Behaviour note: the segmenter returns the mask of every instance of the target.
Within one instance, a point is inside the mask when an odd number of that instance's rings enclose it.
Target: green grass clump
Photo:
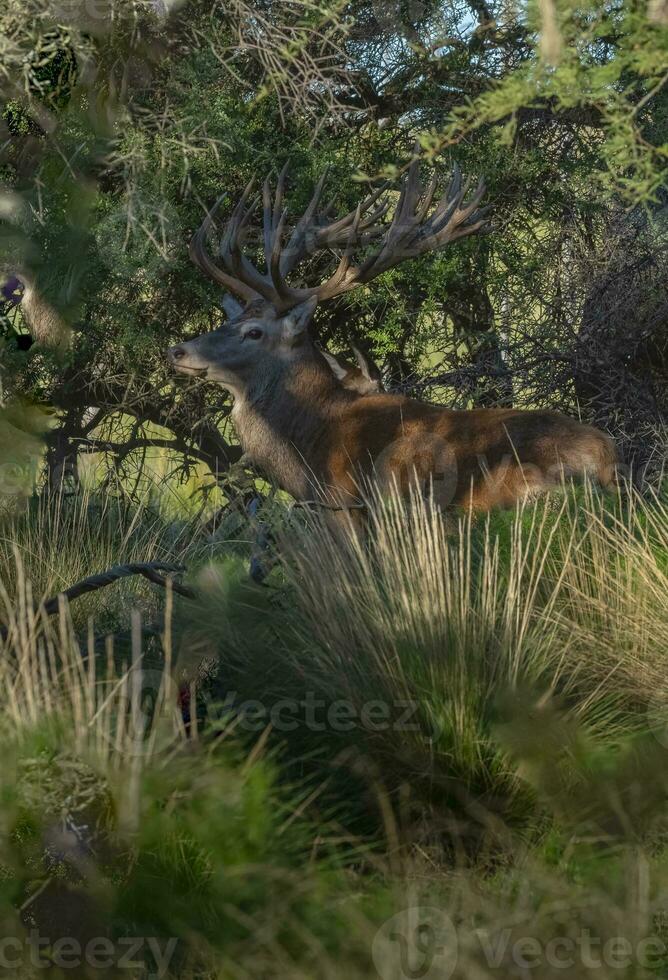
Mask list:
[[[302,513],[275,517],[279,566],[263,588],[252,582],[239,545],[203,544],[153,513],[89,498],[6,518],[4,593],[14,624],[0,660],[0,732],[5,762],[0,779],[0,920],[6,935],[25,936],[32,927],[62,935],[152,936],[175,945],[166,975],[176,977],[399,976],[399,954],[383,925],[402,910],[436,908],[453,926],[458,956],[447,968],[453,977],[515,975],[531,953],[537,977],[563,976],[557,940],[575,956],[569,976],[589,976],[581,946],[588,935],[602,954],[598,977],[665,975],[667,934],[660,906],[667,879],[668,697],[664,676],[668,634],[668,510],[663,497],[605,499],[585,491],[522,506],[516,513],[446,521],[424,501],[374,500],[368,536]],[[32,612],[32,599],[128,556],[185,562],[202,598],[191,602],[136,583],[99,592],[85,614],[130,631],[131,639],[101,648],[76,606],[50,621]],[[67,554],[76,552],[80,543],[80,564],[68,575]],[[614,941],[633,951],[620,967]],[[156,628],[147,640],[139,628],[148,615]]]
[[[467,835],[485,837],[491,815],[517,827],[534,825],[540,814],[533,801],[534,791],[509,749],[511,725],[542,731],[539,747],[549,746],[551,765],[568,793],[581,779],[578,758],[613,754],[653,726],[661,726],[667,688],[663,677],[668,638],[668,590],[664,557],[668,543],[668,512],[661,500],[602,500],[588,493],[524,506],[517,513],[462,519],[455,528],[427,506],[405,507],[396,500],[374,502],[369,539],[362,540],[352,528],[336,534],[324,523],[291,524],[280,545],[285,585],[269,596],[247,583],[243,570],[230,562],[202,578],[203,602],[188,612],[184,643],[194,659],[207,658],[217,664],[218,682],[211,685],[210,697],[228,707],[241,704],[241,728],[270,723],[300,772],[330,766],[333,784],[359,782],[352,774],[362,767],[393,798],[402,796],[404,809],[424,828],[424,812],[434,811],[441,822],[465,823]],[[570,734],[566,743],[548,743],[547,719],[562,718]],[[361,794],[350,791],[342,799],[353,811]],[[341,775],[340,758],[349,753],[348,776]],[[369,814],[365,798],[357,809]]]

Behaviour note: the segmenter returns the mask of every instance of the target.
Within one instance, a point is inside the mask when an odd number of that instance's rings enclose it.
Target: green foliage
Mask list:
[[[5,768],[1,778],[3,834],[0,899],[6,934],[23,938],[31,927],[54,943],[67,923],[84,946],[90,927],[117,941],[136,936],[157,936],[163,948],[173,936],[169,976],[229,975],[239,962],[256,964],[276,976],[271,964],[274,955],[317,971],[314,948],[323,962],[347,941],[351,967],[364,948],[364,927],[355,927],[345,875],[337,861],[323,854],[310,872],[303,873],[316,832],[306,819],[294,816],[297,799],[278,789],[271,759],[246,760],[232,744],[173,753],[168,766],[162,764],[143,774],[138,785],[140,808],[136,833],[130,832],[120,819],[123,796],[120,779],[97,764],[48,747],[54,733],[46,731],[5,749],[12,754],[12,768]],[[80,921],[68,924],[68,905],[81,908]],[[24,907],[21,917],[9,912],[18,903]],[[86,873],[94,854],[95,875]],[[76,847],[83,853],[92,848],[83,864]],[[77,827],[82,842],[75,845]]]
[[[645,10],[632,4],[577,5],[555,4],[557,16],[553,29],[555,41],[551,64],[546,58],[528,59],[523,66],[479,97],[458,108],[450,125],[434,140],[425,140],[425,148],[433,154],[482,126],[503,123],[498,135],[502,143],[512,146],[517,138],[518,114],[535,109],[558,113],[583,113],[583,120],[598,131],[595,147],[598,165],[591,168],[592,160],[587,160],[592,178],[599,183],[598,193],[615,192],[634,205],[639,200],[651,200],[665,183],[668,149],[665,132],[653,130],[659,141],[647,141],[646,128],[653,125],[654,97],[661,94],[665,79],[668,36],[665,26],[649,20]],[[528,28],[549,30],[538,18],[539,4],[531,6]]]
[[[165,485],[174,469],[184,489],[208,466],[218,480],[232,461],[229,405],[215,388],[167,379],[164,347],[219,323],[221,296],[190,264],[186,247],[206,208],[226,190],[225,215],[247,182],[289,163],[289,216],[302,210],[323,167],[335,209],[348,210],[379,175],[398,181],[417,141],[425,162],[445,184],[454,161],[473,179],[485,176],[494,219],[493,233],[395,269],[316,316],[318,337],[337,348],[360,342],[385,361],[390,381],[462,406],[508,397],[494,381],[506,368],[515,405],[555,404],[594,418],[598,409],[581,378],[589,351],[586,313],[611,275],[633,300],[637,329],[621,324],[620,372],[660,393],[666,377],[661,313],[665,279],[664,189],[667,175],[667,29],[659,4],[541,1],[522,6],[435,0],[417,4],[186,1],[161,9],[143,0],[94,3],[7,0],[0,14],[0,275],[23,275],[72,331],[72,343],[53,351],[45,334],[28,352],[16,349],[13,328],[35,330],[26,305],[11,306],[13,325],[2,342],[0,617],[11,629],[0,658],[0,927],[4,938],[51,927],[53,938],[79,932],[178,939],[169,975],[185,978],[377,976],[371,952],[377,929],[399,910],[424,905],[447,910],[459,936],[455,979],[491,973],[480,935],[500,945],[498,976],[518,974],[512,941],[562,939],[668,939],[660,902],[666,886],[666,690],[668,527],[665,497],[597,501],[585,494],[449,527],[427,509],[376,500],[369,547],[275,504],[262,513],[279,537],[280,565],[263,589],[247,580],[252,528],[231,513],[215,533],[166,507],[147,488],[147,451],[160,444]],[[119,561],[183,562],[203,599],[188,604],[133,579],[88,596],[48,624],[33,603]],[[81,453],[90,453],[100,495],[56,478]],[[649,282],[637,300],[617,266],[639,243]],[[646,965],[634,958],[624,976],[666,975],[666,945]],[[50,493],[24,501],[37,470],[47,472]],[[323,274],[318,261],[298,271],[305,278]],[[619,337],[609,329],[598,348],[613,349]],[[564,975],[543,961],[541,976]]]
[[[232,203],[248,179],[290,162],[290,209],[298,214],[325,164],[336,208],[353,207],[363,175],[399,175],[417,137],[425,158],[444,179],[454,159],[472,176],[485,175],[498,233],[399,269],[318,315],[317,330],[333,346],[363,341],[388,363],[392,380],[405,381],[442,355],[448,366],[484,372],[499,361],[502,344],[523,346],[518,360],[505,356],[521,400],[551,399],[573,409],[578,386],[572,370],[573,342],[586,293],[607,252],[611,223],[620,206],[653,203],[666,178],[665,26],[632,3],[541,6],[470,8],[457,1],[379,10],[376,5],[304,4],[262,4],[251,18],[242,0],[228,6],[192,0],[158,16],[151,4],[118,0],[92,15],[71,4],[58,20],[43,0],[27,5],[9,4],[1,17],[6,36],[1,70],[6,128],[2,165],[7,203],[1,222],[0,255],[4,265],[30,268],[40,290],[75,330],[67,370],[44,348],[29,352],[19,371],[5,371],[4,385],[63,408],[64,428],[79,433],[85,386],[96,385],[95,400],[110,419],[146,383],[165,388],[162,354],[166,345],[218,322],[220,296],[188,263],[186,244],[205,207],[225,188]],[[540,366],[547,350],[565,364],[556,391],[546,370],[523,368],[527,359]],[[434,392],[461,401],[495,397],[480,384]],[[218,425],[222,417],[212,391],[197,404]],[[169,430],[169,413],[162,407],[154,413]],[[139,424],[159,421],[136,408]],[[98,378],[113,379],[101,392]],[[320,266],[302,274],[320,276]]]
[[[424,505],[408,514],[393,501],[376,502],[374,543],[366,549],[356,538],[331,542],[327,529],[295,513],[284,534],[282,567],[264,589],[248,581],[245,568],[224,543],[198,577],[202,603],[179,605],[172,629],[163,629],[161,655],[127,671],[102,657],[85,659],[67,622],[16,631],[1,663],[3,766],[0,781],[0,916],[6,936],[25,937],[31,928],[50,938],[151,936],[175,942],[168,977],[252,976],[372,977],[375,931],[400,910],[425,905],[448,913],[458,936],[457,980],[489,967],[486,950],[492,947],[506,973],[516,966],[517,942],[538,941],[546,976],[560,975],[545,949],[552,940],[575,944],[587,934],[599,955],[609,940],[632,943],[629,978],[663,974],[666,936],[661,900],[666,880],[666,709],[665,684],[667,519],[664,500],[599,500],[583,494],[448,528]],[[199,688],[199,725],[184,729],[170,672]],[[31,577],[64,547],[54,525],[43,525],[45,543],[39,557],[24,549]],[[117,515],[117,534],[154,534],[154,517],[127,509]],[[408,731],[382,724],[377,704],[404,709],[413,705]],[[79,540],[108,533],[91,505],[77,518]],[[94,614],[110,622],[120,615],[113,592],[105,591]],[[173,545],[181,558],[196,564],[199,553],[187,537]],[[132,678],[137,669],[151,706],[138,705]],[[604,958],[601,977],[619,972]],[[647,963],[635,947],[648,938]],[[578,958],[571,975],[588,976]],[[143,726],[130,723],[138,709]]]

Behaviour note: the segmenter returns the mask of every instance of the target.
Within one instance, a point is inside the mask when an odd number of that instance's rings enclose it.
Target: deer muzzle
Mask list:
[[[186,345],[180,345],[170,348],[167,352],[167,359],[171,367],[179,372],[199,376],[204,376],[207,372],[207,367],[201,364],[193,363],[194,360],[190,354]]]

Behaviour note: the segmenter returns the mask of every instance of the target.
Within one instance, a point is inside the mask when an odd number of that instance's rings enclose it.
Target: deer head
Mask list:
[[[469,200],[456,167],[448,190],[433,206],[437,188],[435,177],[425,189],[420,185],[417,149],[389,221],[390,204],[387,182],[367,195],[352,212],[330,221],[331,206],[319,210],[326,174],[322,174],[307,208],[288,234],[287,209],[283,207],[287,166],[281,172],[273,202],[267,178],[261,196],[252,197],[253,180],[247,186],[226,225],[220,243],[217,263],[209,254],[205,245],[224,195],[206,217],[190,243],[190,257],[205,274],[241,299],[242,305],[228,299],[226,307],[232,317],[223,328],[172,348],[167,354],[175,370],[217,381],[239,396],[297,361],[323,359],[309,338],[308,327],[317,304],[363,285],[406,259],[441,249],[455,240],[480,232],[486,225],[486,211],[479,206],[485,190],[482,181]],[[318,285],[301,287],[289,284],[288,277],[303,260],[325,251],[339,259],[330,277]],[[264,273],[243,254],[242,245],[261,200],[263,215],[263,243],[266,266]]]
[[[278,314],[270,304],[251,305],[221,328],[170,349],[169,357],[174,368],[180,372],[205,378],[217,382],[238,396],[255,383],[260,383],[278,369],[288,367],[290,363],[301,358],[304,345],[309,342],[307,330],[316,304],[316,299],[308,299],[285,314]]]

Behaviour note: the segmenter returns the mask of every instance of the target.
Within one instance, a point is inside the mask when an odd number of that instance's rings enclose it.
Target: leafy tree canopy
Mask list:
[[[636,446],[665,416],[666,351],[664,213],[668,144],[668,15],[663,3],[541,1],[524,5],[469,0],[376,0],[369,2],[162,0],[8,0],[0,14],[1,190],[0,261],[6,283],[17,277],[25,294],[3,296],[3,391],[54,407],[58,421],[47,437],[52,471],[83,452],[104,449],[111,464],[126,466],[152,443],[172,448],[184,473],[192,461],[204,461],[218,478],[240,454],[227,424],[229,409],[222,392],[174,382],[165,372],[162,353],[170,343],[219,323],[221,295],[188,262],[187,245],[204,212],[224,189],[233,203],[250,177],[261,178],[289,161],[290,207],[298,214],[325,165],[335,207],[350,209],[366,182],[400,178],[417,145],[425,163],[445,179],[455,161],[472,180],[484,175],[494,213],[493,233],[393,270],[372,285],[318,312],[320,340],[339,349],[355,342],[386,363],[388,384],[458,404],[556,404],[603,421]],[[625,294],[641,289],[637,324],[615,322],[613,294],[621,285]],[[620,386],[642,391],[642,403],[620,396]],[[651,288],[638,273],[652,263]],[[604,325],[592,311],[612,309]],[[318,267],[299,271],[305,277],[319,275]]]

